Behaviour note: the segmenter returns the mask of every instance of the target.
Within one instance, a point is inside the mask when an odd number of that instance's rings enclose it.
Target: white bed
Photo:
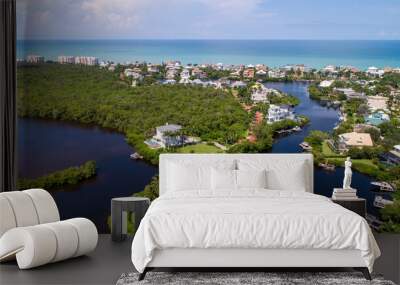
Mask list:
[[[132,246],[132,261],[137,270],[142,273],[141,280],[149,269],[157,267],[235,267],[239,268],[260,267],[352,267],[361,269],[367,279],[372,269],[374,260],[381,255],[367,222],[358,215],[331,202],[328,198],[313,194],[313,160],[311,154],[228,154],[224,155],[174,154],[160,155],[160,197],[153,202],[141,223],[135,236]],[[255,182],[263,172],[259,169],[265,170],[266,186],[261,189]],[[235,175],[235,187],[223,181],[224,176],[228,182],[231,172]],[[213,166],[211,178],[206,169]],[[209,188],[208,179],[213,180]]]

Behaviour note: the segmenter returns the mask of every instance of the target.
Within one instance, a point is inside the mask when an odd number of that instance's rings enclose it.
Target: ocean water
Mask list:
[[[386,67],[384,66],[400,67],[400,41],[366,41],[312,40],[18,40],[17,45],[17,58],[22,58],[31,53],[43,55],[48,59],[55,60],[58,55],[69,55],[76,56],[80,55],[97,57],[102,60],[109,60],[122,63],[136,61],[136,60],[157,63],[171,59],[180,60],[184,63],[211,63],[238,64],[253,64],[262,63],[272,67],[276,67],[288,64],[305,64],[310,67],[320,68],[329,64],[340,65],[351,65],[365,70],[368,66]]]

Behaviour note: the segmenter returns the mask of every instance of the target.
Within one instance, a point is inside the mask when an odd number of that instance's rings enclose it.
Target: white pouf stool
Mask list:
[[[77,218],[61,221],[57,207],[53,198],[48,192],[42,189],[29,189],[31,190],[7,192],[0,193],[0,262],[16,258],[18,265],[20,269],[26,269],[83,255],[93,251],[96,247],[98,239],[98,235],[96,227],[90,220],[83,218]]]

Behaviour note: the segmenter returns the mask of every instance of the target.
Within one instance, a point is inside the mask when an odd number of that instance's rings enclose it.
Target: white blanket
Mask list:
[[[152,258],[155,249],[178,248],[242,248],[305,249],[359,249],[367,267],[372,271],[374,261],[380,254],[379,248],[365,219],[354,213],[332,202],[326,197],[309,193],[294,191],[260,190],[253,190],[222,193],[217,197],[213,194],[199,193],[192,191],[185,191],[178,194],[173,193],[164,195],[153,202],[141,223],[134,238],[132,246],[132,261],[136,269],[141,273]]]

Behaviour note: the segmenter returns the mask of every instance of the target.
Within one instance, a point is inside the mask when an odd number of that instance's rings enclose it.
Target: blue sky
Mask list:
[[[125,0],[17,0],[18,38],[41,39],[232,39],[391,39],[400,40],[400,0],[338,0],[332,1],[316,0]]]

